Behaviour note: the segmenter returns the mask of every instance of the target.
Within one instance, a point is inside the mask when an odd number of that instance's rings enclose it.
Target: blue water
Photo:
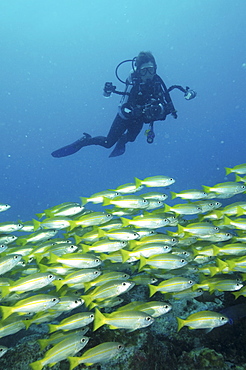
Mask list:
[[[225,181],[224,165],[229,167],[245,162],[245,139],[246,135],[245,114],[246,58],[245,50],[246,38],[245,14],[246,4],[245,0],[143,0],[95,0],[91,1],[75,0],[1,0],[0,5],[0,48],[1,52],[0,71],[0,140],[1,162],[0,203],[9,203],[13,207],[0,215],[0,221],[21,219],[25,221],[31,219],[36,212],[65,201],[79,201],[79,196],[88,196],[95,192],[111,188],[133,181],[134,176],[141,178],[160,174],[174,177],[176,181],[171,190],[177,191]],[[134,143],[129,143],[126,152],[122,157],[108,158],[111,151],[100,147],[87,147],[70,157],[58,159],[51,157],[51,152],[80,138],[85,131],[93,135],[103,135],[107,133],[117,111],[119,96],[103,99],[102,92],[105,81],[112,81],[120,90],[125,87],[115,78],[114,71],[118,63],[125,59],[131,59],[143,50],[152,52],[156,58],[159,74],[168,86],[175,84],[187,85],[197,91],[197,98],[187,102],[180,91],[173,91],[171,95],[178,114],[177,121],[169,116],[166,121],[155,123],[156,138],[152,145],[148,144],[143,131]],[[129,73],[130,65],[120,68],[121,79],[125,79]]]

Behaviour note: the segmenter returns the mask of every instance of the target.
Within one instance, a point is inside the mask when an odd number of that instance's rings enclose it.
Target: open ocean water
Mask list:
[[[10,204],[12,208],[0,214],[0,222],[11,221],[29,221],[43,210],[64,202],[79,202],[81,196],[87,197],[102,190],[113,189],[123,184],[133,182],[135,177],[142,179],[150,176],[161,175],[173,177],[176,182],[167,189],[176,192],[187,189],[200,189],[204,184],[209,186],[226,181],[234,181],[233,175],[226,176],[224,167],[232,167],[246,162],[245,158],[246,34],[246,2],[242,0],[121,0],[32,0],[0,0],[0,138],[1,164],[0,203]],[[126,152],[122,157],[108,158],[112,150],[96,146],[85,147],[74,155],[59,159],[51,157],[51,152],[78,139],[87,131],[93,136],[106,135],[117,112],[120,96],[114,95],[106,100],[102,94],[104,83],[109,80],[120,90],[124,90],[124,85],[117,80],[114,70],[121,61],[134,58],[141,51],[152,51],[157,63],[157,71],[168,87],[175,84],[189,87],[197,92],[197,98],[187,102],[180,91],[175,90],[170,93],[179,118],[175,120],[169,115],[166,120],[155,122],[155,143],[147,144],[145,133],[146,125],[134,143],[128,143]],[[239,326],[233,325],[221,332],[219,328],[206,335],[200,331],[184,329],[177,335],[174,316],[170,320],[175,330],[169,332],[159,327],[146,334],[149,328],[133,331],[131,344],[132,358],[123,360],[119,357],[116,364],[97,365],[97,369],[144,369],[148,370],[175,369],[246,369],[245,349],[240,345],[245,342],[245,318],[241,317]],[[23,358],[23,351],[27,353],[31,362],[38,359],[32,355],[38,351],[35,339],[41,337],[43,332],[22,332],[13,340],[12,336],[1,338],[0,344],[10,346],[11,356],[15,359],[9,368],[3,355],[1,369],[29,369],[28,363]],[[124,80],[128,75],[131,67],[130,63],[119,68],[119,75]],[[245,194],[225,200],[223,205],[238,201],[245,201]],[[64,361],[53,368],[65,370],[69,368],[68,362]],[[202,349],[209,351],[206,360],[200,362]],[[121,342],[121,331],[117,330],[114,339]],[[126,347],[129,334],[124,331],[123,342]],[[182,308],[178,306],[174,314],[179,317]],[[93,345],[101,343],[98,333]],[[187,317],[189,313],[189,304],[186,313],[182,312],[181,316]],[[28,334],[33,338],[24,342]],[[245,297],[241,297],[240,302],[245,304]],[[103,331],[103,341],[108,336]],[[133,299],[140,299],[136,292]],[[233,350],[229,347],[230,337]]]

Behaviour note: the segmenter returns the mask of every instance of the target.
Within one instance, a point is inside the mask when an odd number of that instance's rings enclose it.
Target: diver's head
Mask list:
[[[136,71],[139,76],[144,83],[148,80],[152,80],[156,72],[157,67],[154,56],[149,52],[140,52],[138,56],[136,58],[135,63]]]

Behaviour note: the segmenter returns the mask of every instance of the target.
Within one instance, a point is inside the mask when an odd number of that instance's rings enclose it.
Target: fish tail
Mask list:
[[[36,215],[40,220],[43,216],[43,213],[36,213]]]
[[[210,266],[209,269],[211,278],[212,277],[215,275],[216,275],[217,271],[218,273],[218,268],[214,266]]]
[[[218,258],[217,257],[216,261],[218,268],[219,266],[219,271],[222,272],[225,268],[229,267],[231,268],[232,266],[229,266],[229,262],[232,262],[228,260],[227,262],[224,261]],[[235,266],[235,263],[233,263],[233,267]]]
[[[56,287],[56,291],[59,291],[63,286],[64,285],[63,280],[56,280],[54,281],[53,282],[53,283]]]
[[[105,317],[96,307],[95,311],[94,320],[94,324],[93,331],[96,331],[97,329],[105,324]]]
[[[111,199],[106,197],[103,197],[103,206],[106,206],[111,204]]]
[[[1,289],[1,294],[2,298],[3,298],[8,295],[9,295],[9,294],[11,291],[11,287],[7,286],[2,286]]]
[[[172,191],[170,191],[171,197],[171,199],[175,199],[177,197],[177,193],[176,193]]]
[[[4,306],[0,306],[2,313],[2,320],[4,320],[8,317],[13,313],[12,308],[13,307]]]
[[[237,298],[241,295],[240,291],[236,292],[232,292],[233,296],[234,294],[235,299],[239,299]]]
[[[50,256],[49,263],[57,263],[58,256],[52,253],[50,253]]]
[[[149,284],[148,285],[148,286],[150,290],[150,296],[149,294],[150,297],[154,295],[158,289],[157,288],[156,286]]]
[[[69,229],[70,231],[74,229],[74,227],[75,229],[77,225],[76,221],[72,220],[70,220],[69,223],[70,227],[69,225]]]
[[[217,256],[220,251],[220,248],[215,245],[212,245],[213,253],[214,256]]]
[[[122,226],[128,226],[130,224],[130,220],[126,218],[122,217],[120,218],[122,222]]]
[[[245,182],[245,180],[240,176],[236,174],[235,177],[235,181],[238,182]]]
[[[92,285],[91,282],[85,282],[84,285],[84,290],[85,292],[90,289]]]
[[[71,370],[78,366],[81,362],[80,363],[80,358],[78,357],[68,357],[67,359],[69,360],[70,366],[69,370]]]
[[[87,307],[91,304],[92,300],[92,297],[89,295],[84,295],[80,297],[84,300],[84,302],[86,307]]]
[[[33,219],[34,232],[35,231],[39,229],[41,224],[40,221],[39,221],[35,219]]]
[[[122,262],[124,263],[128,260],[130,256],[130,252],[126,250],[121,249],[120,251],[122,258]]]
[[[83,251],[83,253],[85,253],[89,252],[90,248],[90,246],[85,244],[81,244],[81,247]]]
[[[49,329],[49,333],[51,333],[57,331],[57,326],[53,324],[48,324]]]
[[[242,207],[238,206],[237,209],[237,216],[241,216],[245,214],[245,211]]]
[[[226,175],[229,175],[232,171],[232,169],[227,167],[225,167]]]
[[[231,224],[231,220],[226,216],[224,216],[223,221],[225,225],[230,225]]]
[[[45,347],[49,344],[49,340],[47,339],[38,339],[37,341],[40,347],[41,352],[43,350],[44,350]]]
[[[85,197],[80,197],[81,201],[81,204],[84,205],[88,202],[88,199]]]
[[[49,267],[40,263],[38,265],[40,272],[48,272],[46,271],[50,268]]]
[[[164,212],[170,212],[171,211],[171,207],[169,205],[165,204],[164,205]]]
[[[142,180],[139,179],[135,177],[134,180],[135,180],[135,184],[137,188],[142,185]]]
[[[204,186],[202,186],[204,191],[207,193],[211,192],[210,191],[210,187],[208,186],[202,185]]]
[[[53,215],[52,211],[48,210],[45,210],[44,212],[47,218],[49,218],[53,217]]]
[[[37,360],[39,361],[36,361],[32,363],[30,363],[30,367],[34,370],[42,370],[43,368],[42,360]]]
[[[140,257],[140,261],[138,270],[141,271],[142,269],[146,264],[147,263],[145,258],[141,255]]]
[[[178,324],[178,330],[177,331],[179,332],[181,328],[185,325],[185,320],[182,319],[178,317],[176,317]]]

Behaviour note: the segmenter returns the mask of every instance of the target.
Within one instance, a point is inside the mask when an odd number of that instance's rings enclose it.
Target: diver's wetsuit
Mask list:
[[[52,156],[57,157],[61,157],[73,154],[83,147],[93,145],[99,145],[109,149],[117,142],[116,146],[110,156],[110,157],[119,156],[125,152],[125,144],[128,142],[133,142],[141,131],[144,123],[149,123],[158,120],[165,120],[166,116],[171,113],[175,116],[176,112],[168,91],[162,79],[157,75],[155,75],[152,80],[144,83],[138,83],[131,85],[131,88],[129,92],[124,94],[124,98],[127,101],[120,107],[120,111],[116,116],[107,136],[100,136],[92,137],[86,133],[84,137],[77,141],[52,153]],[[155,103],[157,107],[160,102],[165,109],[162,111],[160,116],[154,114],[154,116],[150,116],[150,112],[147,113],[147,110],[142,108]]]
[[[85,139],[83,146],[94,145],[98,145],[102,146],[106,148],[111,148],[115,143],[120,141],[118,147],[122,147],[122,153],[118,152],[118,156],[124,153],[124,145],[128,142],[134,142],[136,138],[142,129],[144,123],[142,119],[124,119],[117,114],[109,131],[107,136],[98,136]],[[113,156],[115,155],[110,155]]]

